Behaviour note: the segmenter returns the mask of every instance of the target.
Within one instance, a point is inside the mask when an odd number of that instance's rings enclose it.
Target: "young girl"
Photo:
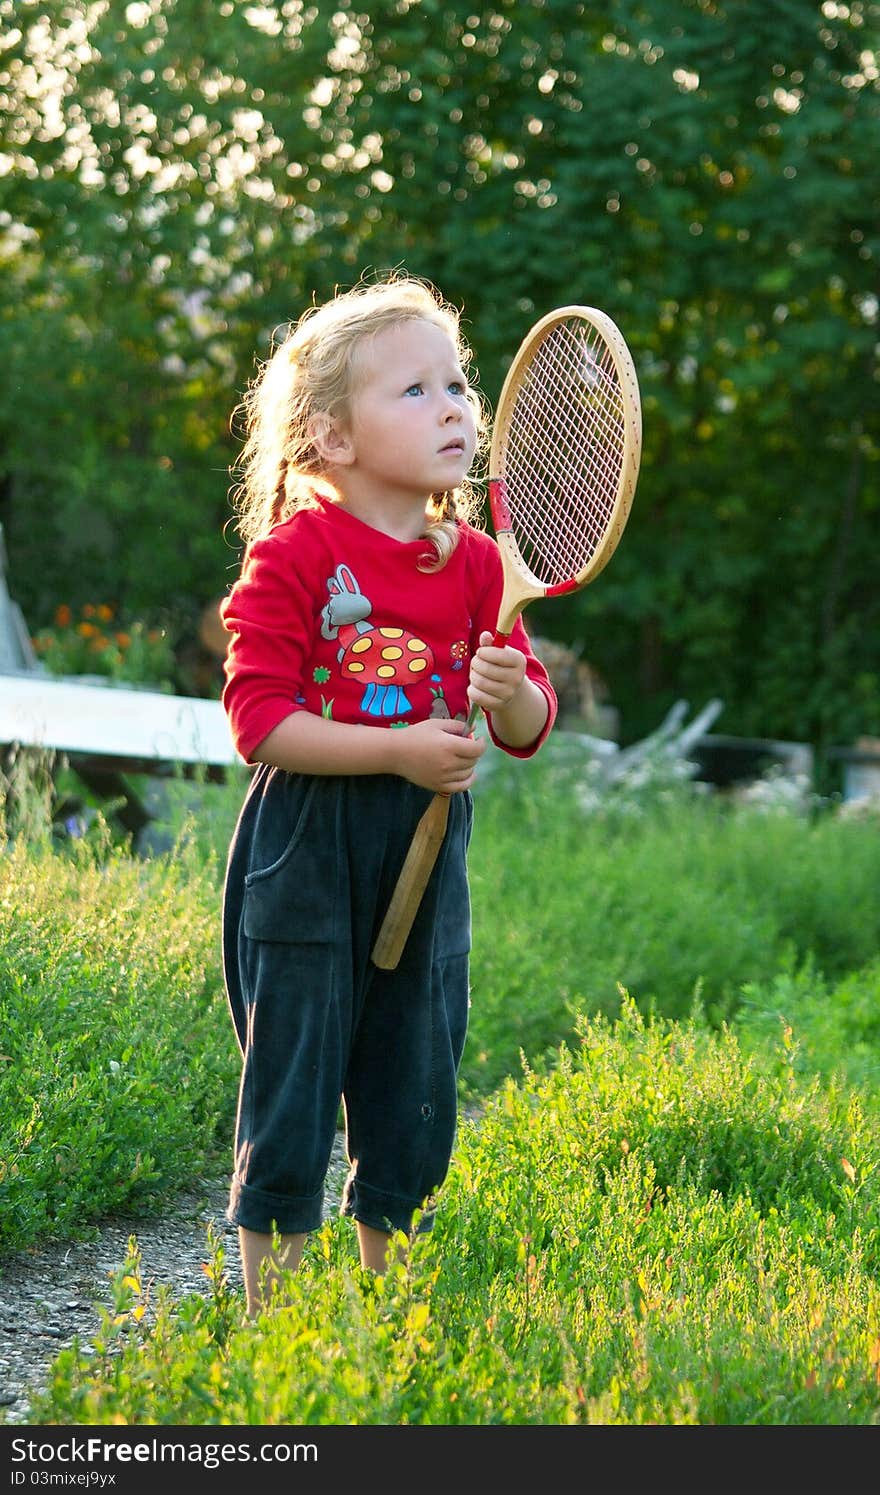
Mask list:
[[[235,502],[246,547],[241,574],[221,606],[228,641],[223,699],[235,744],[254,772],[230,847],[223,901],[223,971],[242,1062],[229,1219],[237,1224],[249,1313],[257,1313],[282,1268],[297,1268],[307,1236],[322,1220],[323,1192],[341,1102],[350,1167],[340,1212],[356,1221],[361,1264],[383,1272],[391,1232],[430,1228],[433,1199],[448,1170],[456,1129],[457,1077],[467,1026],[470,914],[466,861],[472,818],[471,788],[485,743],[465,726],[471,701],[484,710],[491,741],[517,758],[533,755],[550,731],[556,712],[555,694],[519,620],[507,646],[492,646],[502,587],[500,551],[477,522],[476,497],[465,481],[484,435],[481,401],[466,379],[469,356],[455,311],[427,282],[397,274],[359,286],[304,314],[259,370],[243,398],[246,430]],[[376,969],[369,956],[420,816],[436,791],[451,797],[447,835],[400,962],[394,971]]]

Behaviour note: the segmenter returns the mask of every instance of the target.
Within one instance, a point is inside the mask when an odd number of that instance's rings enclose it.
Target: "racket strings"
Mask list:
[[[549,585],[576,577],[586,568],[613,520],[621,483],[625,438],[625,405],[613,353],[599,331],[577,318],[557,324],[539,345],[518,389],[507,429],[501,465],[514,536],[524,561],[540,583]]]

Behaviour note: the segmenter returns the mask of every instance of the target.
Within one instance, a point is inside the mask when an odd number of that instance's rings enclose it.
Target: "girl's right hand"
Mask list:
[[[485,739],[475,739],[464,722],[443,718],[432,718],[389,732],[393,739],[393,772],[422,788],[448,795],[468,789],[474,784],[476,764],[488,745]]]

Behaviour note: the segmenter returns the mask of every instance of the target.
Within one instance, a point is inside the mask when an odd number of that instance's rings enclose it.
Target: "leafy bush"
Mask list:
[[[33,639],[34,650],[51,674],[61,676],[94,675],[105,676],[112,681],[147,684],[165,691],[172,691],[175,662],[172,644],[166,629],[162,627],[150,627],[140,619],[130,620],[117,617],[115,608],[109,604],[84,604],[76,618],[68,605],[62,604],[56,610],[52,625],[41,630]]]
[[[756,1007],[811,1011],[810,1064],[830,1074],[836,1053],[835,1011],[855,1022],[846,1073],[853,1079],[874,1079],[872,1008],[880,946],[877,924],[880,842],[871,821],[762,814],[663,791],[649,806],[612,797],[598,812],[578,813],[556,779],[536,773],[510,797],[491,786],[480,792],[471,858],[474,938],[470,1027],[461,1073],[462,1098],[479,1100],[521,1069],[521,1054],[537,1070],[572,1033],[579,1014],[616,1013],[620,982],[643,1012],[681,1020],[699,1009],[714,1027]],[[4,1034],[0,1072],[1,1241],[11,1247],[80,1230],[114,1207],[156,1208],[167,1190],[221,1155],[226,1168],[238,1085],[238,1055],[225,1005],[220,960],[220,895],[223,859],[244,786],[240,779],[225,787],[207,784],[196,816],[189,785],[170,784],[167,831],[175,849],[149,861],[130,857],[97,818],[84,841],[53,845],[37,811],[20,814],[21,831],[0,851],[0,1012]],[[773,1017],[762,1034],[775,1042],[779,1025]]]
[[[277,1425],[578,1424],[875,1424],[880,1356],[880,1129],[845,1092],[797,1077],[783,1048],[774,1067],[755,1068],[731,1033],[711,1033],[703,1024],[645,1021],[625,993],[618,1020],[579,1018],[573,1046],[562,1046],[549,1073],[506,1082],[478,1120],[465,1122],[432,1235],[418,1238],[408,1259],[377,1280],[357,1267],[348,1222],[329,1222],[309,1240],[303,1265],[271,1310],[249,1323],[224,1273],[222,1245],[206,1240],[208,1292],[176,1302],[161,1284],[154,1305],[139,1276],[136,1238],[94,1342],[61,1352],[49,1392],[31,1417],[39,1422]]]
[[[880,958],[834,982],[825,979],[810,959],[797,971],[783,971],[762,982],[748,983],[743,990],[742,1005],[734,1020],[741,1044],[757,1056],[781,1042],[791,1049],[791,1064],[800,1074],[819,1074],[842,1083],[858,1086],[870,1103],[880,1101]]]
[[[190,1178],[220,1144],[229,1147],[239,1064],[218,967],[218,899],[215,873],[180,845],[173,855],[147,863],[83,842],[62,856],[47,843],[35,847],[17,839],[0,853],[0,1160],[0,1241],[9,1249],[54,1236],[74,1235],[115,1207],[133,1202],[147,1209]]]
[[[310,1238],[303,1266],[273,1311],[250,1323],[225,1271],[222,1243],[206,1236],[206,1293],[175,1301],[168,1287],[144,1284],[134,1236],[92,1341],[61,1352],[49,1392],[29,1415],[37,1423],[304,1424],[875,1423],[880,1356],[880,1111],[877,1107],[880,843],[869,819],[738,809],[664,785],[648,796],[612,795],[588,813],[577,808],[553,762],[502,792],[500,781],[481,787],[471,855],[474,905],[473,1006],[461,1088],[469,1104],[433,1230],[381,1279],[360,1271],[350,1222],[332,1221]],[[169,1189],[228,1158],[239,1070],[218,962],[221,861],[243,786],[235,783],[197,823],[187,801],[173,851],[147,862],[130,857],[97,821],[85,841],[54,845],[33,814],[0,847],[0,1239],[8,1250],[78,1233],[121,1204],[156,1211]]]
[[[580,812],[572,776],[537,758],[526,773],[517,770],[478,793],[470,858],[473,909],[472,1006],[462,1077],[467,1090],[484,1094],[517,1069],[520,1048],[534,1064],[570,1031],[577,1011],[614,1013],[619,982],[627,988],[643,1011],[685,1018],[698,1000],[716,1027],[739,1009],[744,988],[814,957],[815,967],[832,981],[865,964],[880,952],[880,839],[871,820],[842,817],[828,810],[808,816],[732,805],[721,798],[665,785],[649,795],[607,794],[598,808]]]

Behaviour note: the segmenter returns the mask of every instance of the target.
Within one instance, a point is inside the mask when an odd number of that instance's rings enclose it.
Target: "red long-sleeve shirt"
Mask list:
[[[420,571],[417,562],[435,553],[424,539],[402,543],[362,522],[339,504],[319,498],[315,508],[302,509],[249,547],[239,578],[220,607],[224,625],[230,634],[222,698],[236,748],[247,763],[267,735],[292,711],[303,710],[344,722],[400,727],[435,715],[467,719],[469,664],[483,630],[495,632],[503,583],[500,553],[493,537],[461,522],[459,541],[448,563],[436,572]],[[520,617],[509,641],[526,655],[528,675],[546,695],[548,718],[539,737],[523,749],[501,743],[488,723],[494,741],[514,757],[530,757],[547,737],[555,719],[558,702],[546,671],[534,653]]]

